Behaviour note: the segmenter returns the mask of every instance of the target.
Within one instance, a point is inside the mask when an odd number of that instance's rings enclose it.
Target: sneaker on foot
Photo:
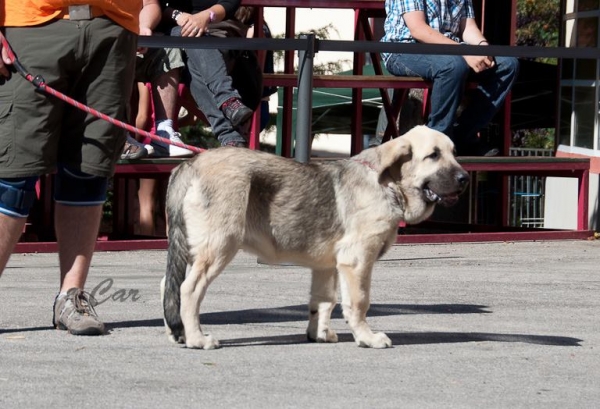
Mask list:
[[[97,302],[89,293],[77,288],[72,288],[62,297],[57,296],[53,309],[54,313],[53,320],[54,327],[61,330],[65,330],[74,335],[100,335],[104,334],[105,330],[104,324],[99,319],[94,309]]]
[[[152,141],[151,144],[154,149],[154,157],[188,157],[193,156],[193,151],[177,146],[169,144],[169,145],[161,143],[163,142]],[[184,142],[181,139],[181,134],[177,132],[170,134],[166,131],[157,131],[156,134],[161,137],[168,138],[171,142],[182,143]]]
[[[121,156],[121,160],[134,160],[143,158],[149,155],[148,151],[143,144],[139,142],[134,138],[127,134],[127,139]]]
[[[230,141],[225,143],[221,146],[229,146],[234,147],[247,148],[248,146],[248,144],[244,141]]]
[[[253,111],[242,103],[240,99],[233,97],[224,102],[221,106],[221,109],[227,119],[229,119],[233,127],[237,127],[248,120],[252,115]]]

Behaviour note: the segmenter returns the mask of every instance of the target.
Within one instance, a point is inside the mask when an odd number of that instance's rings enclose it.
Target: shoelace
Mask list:
[[[182,142],[181,137],[181,133],[178,132],[174,132],[169,140],[177,142]]]
[[[74,307],[76,311],[85,315],[97,316],[94,307],[98,303],[96,299],[89,293],[82,290],[78,290],[74,295],[73,300]]]

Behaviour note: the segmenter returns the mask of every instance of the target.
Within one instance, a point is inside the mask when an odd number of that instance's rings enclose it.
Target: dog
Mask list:
[[[423,126],[417,126],[402,136],[347,159],[305,164],[263,152],[233,147],[225,147],[207,151],[178,166],[171,175],[167,191],[168,239],[167,272],[161,283],[161,290],[167,334],[173,342],[184,343],[188,348],[211,349],[220,347],[218,340],[201,332],[199,310],[208,286],[223,270],[241,248],[271,263],[291,262],[312,269],[312,279],[307,336],[310,341],[335,343],[338,335],[330,328],[330,316],[336,303],[337,287],[340,282],[343,315],[360,347],[391,348],[392,341],[382,332],[373,333],[366,322],[373,265],[395,241],[399,222],[418,223],[431,216],[436,204],[453,205],[469,183],[469,175],[455,160],[453,142],[444,134]]]

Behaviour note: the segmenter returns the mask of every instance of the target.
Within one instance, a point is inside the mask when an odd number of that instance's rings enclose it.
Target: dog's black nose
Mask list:
[[[464,172],[459,172],[456,177],[457,181],[461,188],[462,188],[466,187],[470,180],[468,173]]]

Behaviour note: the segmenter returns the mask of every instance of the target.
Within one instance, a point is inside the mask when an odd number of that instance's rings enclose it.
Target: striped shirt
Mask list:
[[[466,18],[475,18],[472,0],[385,0],[386,19],[384,25],[385,36],[380,41],[387,42],[395,42],[412,43],[416,42],[402,17],[404,13],[415,11],[423,11],[426,17],[426,21],[430,27],[438,31],[447,37],[457,42],[462,42],[459,36],[461,21]],[[388,54],[383,54],[384,60],[387,60]]]

